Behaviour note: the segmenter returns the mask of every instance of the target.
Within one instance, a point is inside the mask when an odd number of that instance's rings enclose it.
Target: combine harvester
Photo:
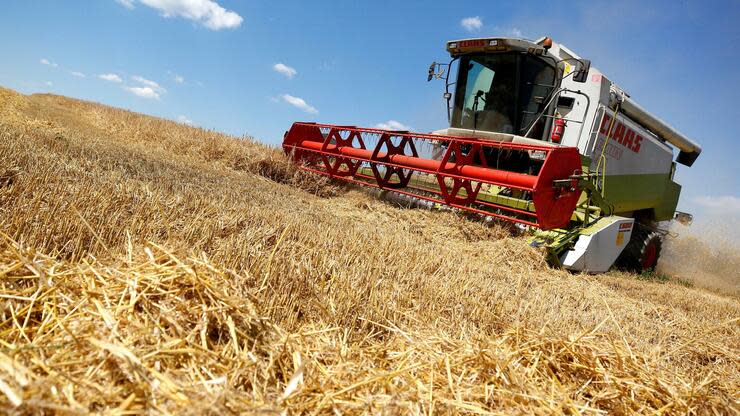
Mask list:
[[[677,162],[690,167],[701,152],[700,146],[639,106],[625,92],[574,52],[546,37],[535,42],[506,38],[481,38],[447,42],[447,49],[453,59],[448,64],[431,64],[428,79],[445,79],[449,127],[431,134],[298,122],[284,135],[283,148],[302,169],[379,190],[396,198],[424,206],[442,206],[516,223],[532,231],[532,244],[546,249],[549,263],[576,271],[605,272],[613,265],[637,271],[655,268],[665,233],[657,227],[658,222],[674,219],[690,223],[691,215],[675,211],[681,187],[673,181]],[[450,82],[450,71],[457,64],[457,78]],[[674,147],[679,149],[674,163]]]

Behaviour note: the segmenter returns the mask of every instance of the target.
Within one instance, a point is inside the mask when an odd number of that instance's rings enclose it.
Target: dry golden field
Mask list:
[[[126,111],[52,95],[26,96],[0,89],[0,413],[15,414],[204,414],[258,413],[263,414],[737,414],[740,410],[740,299],[735,291],[711,291],[677,279],[646,279],[620,272],[591,276],[550,269],[522,237],[444,212],[396,208],[362,193],[294,172],[280,152],[245,138],[236,138]],[[737,251],[723,271],[737,274]]]

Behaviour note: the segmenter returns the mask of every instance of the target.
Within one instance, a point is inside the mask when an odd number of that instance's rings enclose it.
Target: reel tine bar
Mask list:
[[[472,138],[445,136],[311,123],[294,123],[284,137],[283,148],[302,169],[334,178],[381,189],[388,189],[413,197],[446,205],[463,210],[544,229],[562,228],[568,225],[581,193],[574,183],[572,187],[554,186],[554,181],[568,179],[582,167],[577,148],[544,144],[516,143],[484,140]],[[420,142],[431,142],[444,154],[440,157],[421,153],[417,147]],[[496,192],[482,195],[483,184]],[[501,159],[507,162],[500,166]]]

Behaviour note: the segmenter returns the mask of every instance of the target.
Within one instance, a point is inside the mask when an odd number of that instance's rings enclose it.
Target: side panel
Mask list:
[[[562,145],[578,147],[581,154],[586,155],[590,154],[588,147],[595,135],[594,123],[598,120],[598,112],[601,104],[608,103],[610,82],[596,69],[592,67],[588,79],[585,83],[577,83],[572,80],[572,76],[567,76],[562,82],[562,87],[581,92],[589,98],[579,94],[564,92],[560,96],[566,100],[571,99],[570,106],[558,105],[557,111],[567,122],[563,136]],[[566,76],[575,68],[566,63]]]
[[[604,197],[614,205],[616,213],[626,213],[631,211],[655,208],[666,205],[664,199],[670,191],[673,153],[672,148],[661,142],[650,133],[621,114],[614,120],[610,140],[606,140],[615,112],[602,106],[598,111],[595,127],[596,131],[587,147],[591,161],[590,170],[595,173],[598,167],[604,172]],[[604,159],[601,165],[598,164],[603,152]]]
[[[598,134],[588,148],[592,162],[592,170],[596,169],[602,150],[606,160],[606,167],[605,171],[607,175],[663,174],[670,174],[673,155],[672,148],[661,142],[650,133],[620,113],[613,125],[610,140],[606,140],[614,114],[612,110],[602,106],[597,115]]]
[[[639,174],[635,175],[606,175],[604,185],[606,198],[610,203],[614,205],[614,212],[618,214],[623,213],[652,208],[654,209],[662,205],[670,183],[672,183],[669,174]]]
[[[666,221],[674,218],[675,213],[678,202],[681,189],[680,185],[670,180],[666,189],[666,191],[659,205],[654,210],[656,221]]]

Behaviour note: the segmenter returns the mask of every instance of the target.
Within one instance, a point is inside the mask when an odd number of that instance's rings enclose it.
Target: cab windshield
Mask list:
[[[538,57],[519,53],[500,53],[498,54],[476,54],[463,56],[460,60],[451,127],[523,135],[546,103],[547,99],[555,84],[555,69],[551,64]],[[542,117],[529,135],[533,138],[542,138],[546,121]]]

